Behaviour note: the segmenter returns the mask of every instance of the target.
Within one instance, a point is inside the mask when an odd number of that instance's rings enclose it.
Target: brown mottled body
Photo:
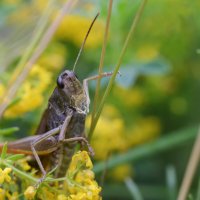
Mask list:
[[[87,111],[88,110],[87,99],[85,92],[81,84],[75,75],[74,72],[66,70],[58,77],[57,82],[57,86],[54,91],[49,100],[48,107],[45,112],[42,118],[41,122],[37,131],[37,134],[43,134],[50,130],[58,127],[64,123],[64,121],[69,114],[69,113],[73,113],[72,114],[71,118],[66,130],[64,139],[79,137],[84,137],[85,120]],[[75,150],[76,142],[64,143],[61,142],[58,146],[58,148],[47,156],[42,159],[47,165],[53,167],[57,166],[57,169],[55,171],[55,176],[58,177],[64,176]],[[59,135],[55,135],[56,138],[59,142]]]

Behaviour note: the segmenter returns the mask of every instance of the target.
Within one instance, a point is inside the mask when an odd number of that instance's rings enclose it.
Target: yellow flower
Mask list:
[[[143,143],[147,141],[151,140],[159,135],[159,134],[161,130],[160,124],[159,120],[155,117],[148,117],[138,120],[132,128],[129,128],[129,130],[127,134],[126,135],[126,139],[129,146],[132,146]]]
[[[125,128],[123,119],[120,116],[118,111],[112,106],[105,106],[102,114],[99,120],[94,134],[92,138],[92,142],[91,143],[94,149],[95,153],[95,158],[99,160],[106,159],[109,153],[111,153],[115,151],[123,151],[127,149],[126,140],[125,142],[124,136]],[[90,123],[89,118],[87,118],[86,125],[86,127],[89,127]]]
[[[25,191],[24,194],[25,198],[29,200],[34,199],[36,192],[35,188],[33,186],[29,186]]]
[[[85,151],[81,151],[83,152],[78,152],[74,155],[70,164],[69,169],[67,172],[67,177],[72,178],[71,182],[65,183],[65,187],[68,191],[70,195],[68,196],[68,200],[99,200],[102,198],[99,196],[101,189],[97,183],[94,179],[95,178],[94,174],[92,170],[93,165],[87,152]]]
[[[57,38],[68,40],[72,42],[79,47],[80,47],[82,43],[90,25],[92,20],[83,16],[75,15],[68,15],[62,20],[61,24],[58,28],[56,33],[56,37],[59,37]],[[86,48],[94,48],[98,46],[102,43],[103,39],[104,23],[103,25],[102,21],[98,20],[99,21],[96,21],[92,29],[85,45]]]
[[[0,184],[4,183],[6,180],[6,182],[10,182],[11,180],[11,178],[8,174],[13,170],[10,168],[5,168],[3,171],[0,167]]]
[[[114,89],[114,93],[121,102],[125,105],[130,107],[135,106],[140,106],[144,104],[145,100],[144,95],[141,89],[140,89],[136,87],[135,87],[132,89],[122,87],[118,86],[117,85]],[[128,100],[127,98],[128,96]]]
[[[6,196],[7,198],[5,199],[12,200],[18,200],[19,199],[18,196],[19,196],[18,192],[14,192],[11,194],[8,192],[6,192]]]
[[[157,57],[159,53],[158,51],[158,47],[155,45],[150,46],[150,45],[148,46],[144,46],[138,50],[137,55],[138,58],[144,61],[148,61],[153,59]]]
[[[0,84],[0,102],[2,98],[5,91],[5,88],[3,84]]]
[[[64,195],[62,194],[57,196],[57,200],[68,200],[68,198]]]
[[[27,81],[23,84],[18,94],[19,101],[15,103],[15,104],[6,110],[5,115],[5,117],[15,117],[19,116],[19,115],[27,112],[33,110],[38,107],[43,103],[43,92],[44,92],[51,81],[51,73],[46,70],[40,66],[39,65],[35,65],[31,71]]]
[[[6,191],[1,188],[0,189],[0,200],[4,200],[5,198]]]
[[[69,173],[75,171],[76,168],[77,170],[77,168],[81,163],[81,166],[85,166],[83,167],[87,169],[92,169],[93,166],[88,154],[86,151],[84,151],[80,152],[82,151],[78,152],[72,157],[72,160],[68,170]]]
[[[114,180],[118,181],[122,181],[127,177],[131,176],[132,170],[131,165],[127,164],[123,164],[125,165],[121,165],[116,167],[111,171],[110,175]]]
[[[49,190],[48,188],[44,187],[43,186],[38,194],[38,199],[44,200],[48,199],[49,200],[55,200],[56,199],[56,195]]]
[[[31,167],[28,163],[26,158],[21,158],[23,159],[19,159],[17,162],[21,168],[25,171],[27,171],[31,169]]]
[[[45,66],[45,68],[52,70],[56,70],[61,69],[64,65],[67,59],[67,52],[66,48],[63,44],[59,43],[53,42],[48,48],[42,55],[38,61],[37,63],[41,65],[41,66]]]

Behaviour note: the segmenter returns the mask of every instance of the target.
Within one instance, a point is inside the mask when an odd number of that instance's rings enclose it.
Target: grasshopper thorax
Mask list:
[[[86,95],[82,85],[73,71],[67,70],[66,70],[60,74],[57,79],[57,87],[60,92],[64,95],[65,99],[67,99],[68,100],[70,104],[69,106],[70,106],[79,112],[81,112],[86,113],[87,111]]]

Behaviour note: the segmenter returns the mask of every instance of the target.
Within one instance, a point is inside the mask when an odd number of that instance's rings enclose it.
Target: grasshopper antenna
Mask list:
[[[91,30],[93,25],[100,13],[98,12],[94,19],[93,20],[88,30],[83,42],[79,51],[78,55],[76,59],[73,67],[73,71],[74,71],[77,63],[80,57],[80,56],[85,44],[89,34]]]

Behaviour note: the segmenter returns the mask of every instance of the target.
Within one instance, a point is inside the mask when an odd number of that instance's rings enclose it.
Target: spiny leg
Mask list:
[[[43,175],[42,177],[36,185],[36,187],[44,180],[46,176],[46,172],[39,157],[35,147],[37,147],[35,146],[47,139],[59,133],[60,129],[60,127],[58,127],[54,129],[47,132],[40,136],[29,145],[31,145],[31,149],[40,169]],[[55,146],[57,143],[56,141]]]
[[[72,110],[66,118],[62,126],[62,128],[59,127],[49,131],[46,133],[45,133],[31,143],[31,149],[36,160],[43,175],[42,177],[36,185],[37,187],[45,178],[47,173],[46,172],[39,157],[35,147],[40,143],[44,141],[44,140],[49,138],[59,133],[60,130],[59,139],[59,141],[64,139],[66,131],[66,130],[71,119],[73,111],[72,113]],[[57,142],[58,144],[58,141]]]
[[[65,143],[76,142],[84,142],[87,147],[89,152],[91,156],[94,156],[94,151],[90,145],[86,138],[82,137],[75,137],[71,138],[65,139],[61,142]]]

